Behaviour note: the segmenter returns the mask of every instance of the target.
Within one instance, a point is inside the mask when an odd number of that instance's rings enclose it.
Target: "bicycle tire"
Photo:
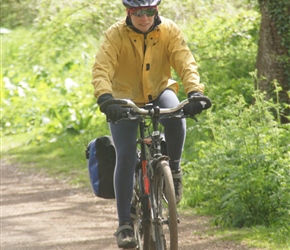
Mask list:
[[[133,224],[135,237],[137,242],[137,246],[136,249],[141,250],[149,250],[151,249],[150,244],[150,221],[148,220],[140,220],[138,221],[134,221]]]
[[[156,206],[152,205],[152,209],[157,209],[157,211],[153,211],[154,217],[158,218],[153,218],[154,222],[153,224],[154,228],[155,240],[155,250],[164,250],[168,249],[173,250],[178,250],[178,227],[177,229],[178,222],[176,206],[175,191],[172,177],[171,170],[167,161],[166,160],[162,160],[157,163],[156,168],[156,172],[154,180],[154,192],[153,196],[155,200],[154,202]]]
[[[149,201],[149,197],[142,196],[142,181],[140,175],[141,170],[139,170],[139,171],[135,173],[135,177],[134,190],[133,195],[132,206],[134,206],[134,213],[136,214],[131,214],[132,222],[133,222],[134,234],[137,241],[137,248],[135,249],[142,250],[149,250],[150,248],[150,217],[149,204],[148,206]]]

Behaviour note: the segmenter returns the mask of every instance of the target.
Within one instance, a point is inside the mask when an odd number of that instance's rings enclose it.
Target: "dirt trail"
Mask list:
[[[45,250],[49,249],[84,250],[90,249],[99,250],[117,250],[113,234],[117,226],[115,201],[96,198],[90,190],[86,190],[70,187],[67,183],[63,183],[39,174],[23,172],[16,167],[5,164],[2,164],[1,169],[1,242],[0,249],[7,250]],[[237,249],[241,250],[250,249],[245,246],[236,244],[228,241],[223,241],[216,237],[203,234],[209,226],[208,220],[203,217],[195,217],[187,215],[182,215],[179,227],[179,238],[180,250],[214,250],[219,249],[224,250]]]

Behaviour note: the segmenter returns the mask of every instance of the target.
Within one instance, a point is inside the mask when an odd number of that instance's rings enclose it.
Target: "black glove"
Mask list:
[[[190,102],[184,106],[183,109],[185,115],[196,116],[194,115],[199,114],[203,111],[203,107],[201,103],[199,102]],[[192,97],[193,96],[203,96],[201,93],[197,92],[191,92],[188,94],[188,98]]]
[[[101,112],[105,113],[107,118],[107,121],[115,122],[121,119],[123,115],[123,110],[121,106],[116,104],[111,104],[104,108],[100,108]],[[97,103],[100,105],[107,100],[112,99],[113,99],[113,96],[110,94],[102,94],[98,99]]]

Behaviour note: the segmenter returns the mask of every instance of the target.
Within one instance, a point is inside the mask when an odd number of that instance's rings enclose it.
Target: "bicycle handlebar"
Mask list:
[[[187,99],[186,99],[181,102],[176,106],[171,108],[159,108],[159,113],[162,114],[168,114],[173,113],[180,110],[181,109],[187,104],[190,102],[200,102],[202,105],[204,110],[209,109],[212,105],[212,103],[210,99],[206,96],[193,96]],[[153,110],[138,107],[135,103],[128,99],[109,99],[101,104],[100,106],[101,106],[103,110],[108,106],[112,104],[116,104],[118,105],[130,107],[137,113],[143,115],[151,114]]]

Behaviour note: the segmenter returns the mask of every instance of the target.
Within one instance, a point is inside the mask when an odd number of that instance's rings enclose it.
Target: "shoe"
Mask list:
[[[182,171],[180,168],[179,170],[173,171],[172,172],[173,181],[175,190],[176,204],[177,204],[181,201],[183,192],[182,177]]]
[[[122,225],[124,226],[120,226],[114,235],[117,239],[117,244],[119,248],[128,249],[134,248],[138,245],[137,244],[134,234],[133,229],[131,225]]]

